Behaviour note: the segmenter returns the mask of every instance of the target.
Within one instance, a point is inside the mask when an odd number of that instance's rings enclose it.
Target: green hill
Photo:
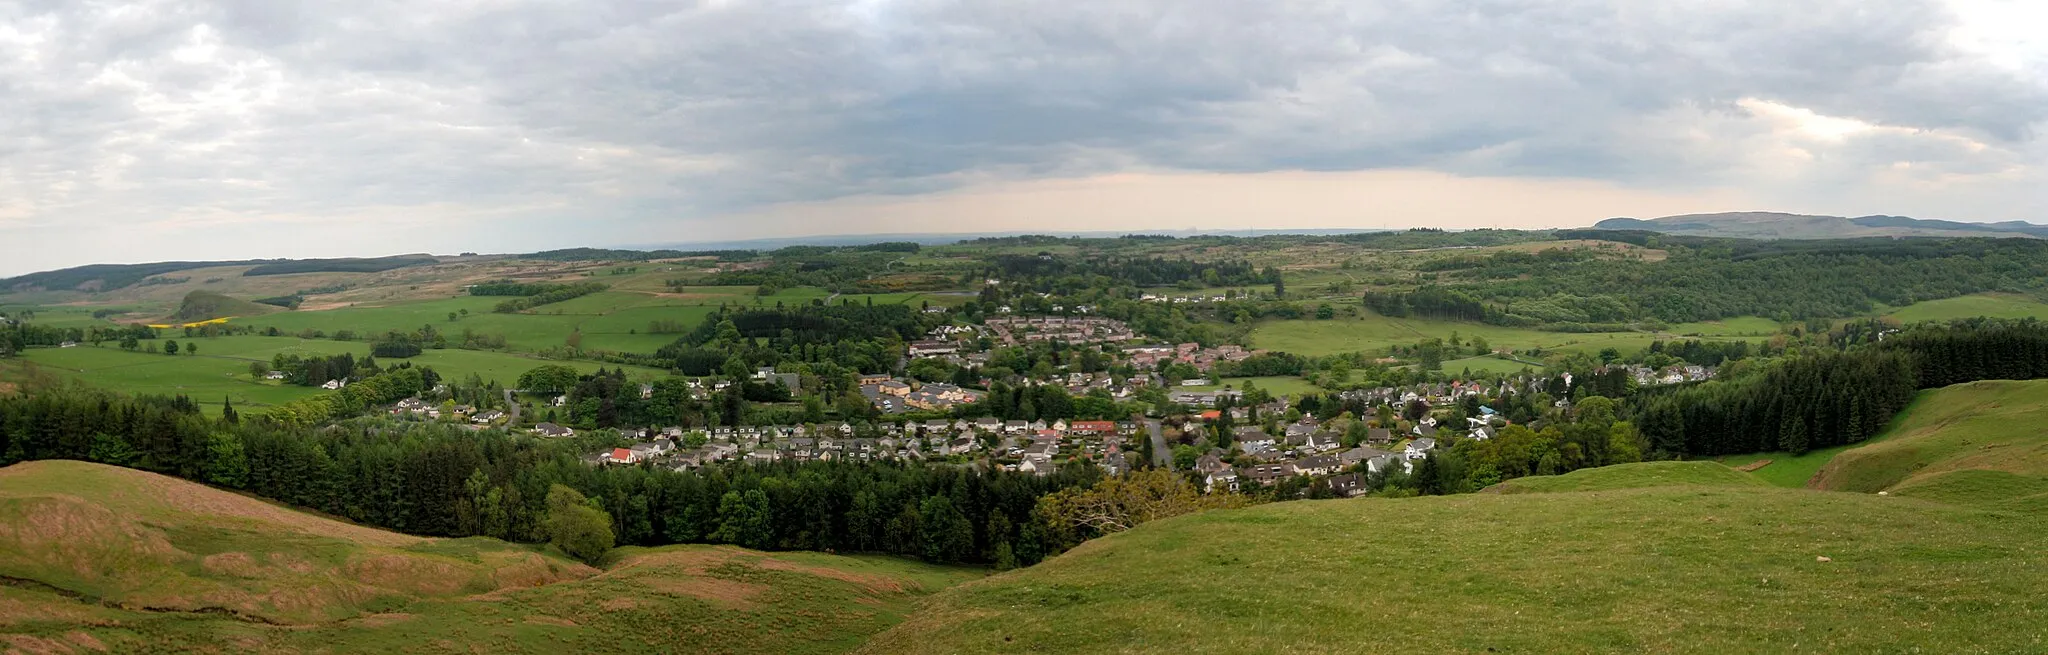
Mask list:
[[[42,461],[0,468],[0,586],[0,649],[9,652],[137,651],[264,652],[469,652],[474,645],[499,653],[604,652],[843,652],[905,616],[919,596],[978,574],[896,560],[797,553],[769,554],[724,547],[621,548],[601,571],[523,546],[485,538],[425,539],[317,517],[246,497],[151,473],[81,462]]]
[[[278,307],[251,302],[204,290],[197,290],[187,294],[176,312],[165,319],[172,323],[206,321],[220,318],[253,316],[278,311]]]
[[[1708,485],[1658,486],[1593,492],[1288,502],[1174,518],[1094,541],[1037,566],[952,588],[938,595],[917,616],[866,644],[866,653],[1155,653],[1378,652],[1416,653],[2039,652],[2048,644],[2048,556],[2038,541],[2048,524],[2040,515],[2002,514],[1912,499],[1777,488],[1733,480],[1716,472]],[[1566,487],[1611,488],[1667,476],[1663,466],[1627,465],[1577,477]]]
[[[1584,469],[1557,476],[1535,476],[1513,479],[1499,485],[1499,492],[1508,494],[1602,491],[1672,486],[1730,486],[1743,487],[1766,486],[1765,482],[1749,474],[1709,461],[1655,462],[1624,466],[1614,466]]]
[[[1838,454],[1816,474],[1811,486],[1822,489],[1871,493],[1879,491],[1946,502],[2006,509],[2048,510],[2048,420],[2048,380],[2027,381],[1980,381],[1924,392],[1888,431],[1863,445]]]

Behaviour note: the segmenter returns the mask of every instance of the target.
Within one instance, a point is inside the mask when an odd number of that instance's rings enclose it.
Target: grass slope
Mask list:
[[[884,558],[760,552],[709,546],[619,549],[603,571],[488,538],[426,539],[337,522],[155,474],[77,462],[31,462],[0,469],[0,577],[0,650],[38,652],[109,650],[116,652],[493,653],[841,653],[906,617],[923,595],[977,576],[979,572]]]
[[[1982,316],[2000,318],[2039,318],[2048,319],[2048,304],[2027,296],[2012,294],[1987,293],[1969,295],[1917,303],[1891,311],[1884,315],[1906,323],[1929,321],[1941,321]]]
[[[2041,427],[2048,419],[2048,380],[2027,381],[1980,381],[1924,392],[1889,430],[1858,447],[1837,454],[1815,477],[1811,485],[1823,489],[1860,492],[1888,491],[1894,494],[2007,509],[2048,509],[2048,434]]]
[[[2037,539],[2047,525],[2039,516],[2003,515],[1915,500],[1747,485],[1674,486],[1589,492],[1290,502],[1169,519],[1089,543],[1037,566],[949,589],[908,622],[870,641],[862,653],[1097,653],[1408,652],[1419,653],[2036,652],[2048,647],[2048,558]]]
[[[1747,487],[1763,486],[1767,483],[1751,475],[1714,462],[1650,462],[1646,463],[1584,469],[1557,476],[1535,476],[1513,479],[1499,485],[1501,493],[1549,493],[1614,490],[1674,486],[1724,486]]]
[[[1491,348],[1534,349],[1593,352],[1610,346],[1627,354],[1647,347],[1655,340],[1680,338],[1674,334],[1661,335],[1643,332],[1577,333],[1553,332],[1467,322],[1414,318],[1393,318],[1367,312],[1355,319],[1314,320],[1310,319],[1272,320],[1259,323],[1251,333],[1252,344],[1258,348],[1314,356],[1359,352],[1382,354],[1392,345],[1411,345],[1428,338],[1449,339],[1454,333],[1462,339],[1483,337]],[[1705,330],[1704,324],[1690,324],[1689,328],[1709,332],[1696,338],[1708,340],[1736,340],[1741,338],[1725,334],[1758,327],[1743,321],[1741,330]]]
[[[165,319],[167,323],[181,323],[200,322],[223,318],[255,316],[275,312],[281,308],[239,299],[204,290],[187,293],[178,310]]]

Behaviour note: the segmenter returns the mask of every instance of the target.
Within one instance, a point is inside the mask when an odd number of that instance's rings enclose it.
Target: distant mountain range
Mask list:
[[[1595,229],[1638,230],[1689,236],[1776,239],[1819,239],[1896,236],[1932,237],[2021,237],[2048,238],[2048,226],[2018,221],[1976,223],[1877,215],[1854,218],[1769,212],[1732,212],[1726,213],[1678,215],[1651,219],[1613,218],[1597,222]]]

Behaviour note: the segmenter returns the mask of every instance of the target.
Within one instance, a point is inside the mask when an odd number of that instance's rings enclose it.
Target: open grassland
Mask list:
[[[1980,381],[1924,392],[1888,431],[1832,458],[1812,480],[1815,488],[1860,492],[1888,491],[1892,494],[2003,509],[2048,511],[2048,434],[2041,427],[2048,418],[2048,381],[2030,381]]]
[[[1737,317],[1720,320],[1670,325],[1665,331],[1674,335],[1689,336],[1768,336],[1776,334],[1782,330],[1783,325],[1771,319],[1759,317]]]
[[[83,345],[73,348],[33,348],[23,355],[42,372],[75,379],[93,386],[129,393],[193,396],[209,413],[219,411],[218,402],[224,397],[245,408],[272,406],[324,391],[253,378],[249,370],[250,362],[269,361],[278,354],[306,356],[354,353],[359,359],[369,355],[368,343],[287,337],[235,336],[176,340],[183,344],[197,344],[199,355],[162,355],[160,340],[144,341],[139,352],[124,351],[109,343],[99,346]],[[601,368],[624,369],[632,376],[646,378],[666,376],[667,372],[651,368],[605,364],[600,362],[547,360],[514,353],[453,349],[428,350],[407,360],[380,360],[380,365],[391,366],[403,361],[432,368],[446,379],[461,380],[473,375],[512,387],[521,373],[544,364],[560,364],[588,373]]]
[[[1941,321],[1982,316],[2000,318],[2037,318],[2048,319],[2048,303],[2023,295],[1990,293],[1970,295],[1917,303],[1890,311],[1885,316],[1907,323],[1926,321]]]
[[[1320,393],[1324,391],[1321,387],[1312,384],[1300,377],[1288,376],[1263,376],[1265,377],[1231,378],[1216,380],[1213,385],[1174,387],[1178,390],[1207,391],[1221,390],[1227,387],[1242,390],[1246,382],[1254,383],[1256,387],[1278,396],[1295,396],[1311,393]]]
[[[1751,475],[1714,462],[1649,462],[1640,464],[1583,469],[1561,475],[1524,477],[1503,482],[1498,489],[1503,493],[1550,493],[1600,491],[1677,486],[1720,486],[1751,487],[1762,486],[1767,483]]]
[[[485,538],[426,539],[344,524],[153,474],[75,462],[36,462],[0,469],[0,572],[19,582],[0,588],[0,647],[36,652],[113,652],[492,653],[839,653],[905,618],[920,597],[980,575],[976,570],[932,566],[896,559],[799,553],[765,553],[713,546],[618,549],[601,571],[526,547]]]
[[[2047,524],[2039,515],[1996,514],[1919,500],[1777,488],[1751,482],[1578,492],[1289,502],[1167,519],[1092,542],[1037,566],[949,589],[910,620],[864,646],[866,653],[1102,653],[1401,652],[1427,653],[2038,652],[2048,646],[2048,555],[2038,541]],[[1618,478],[1659,477],[1603,472],[1593,487],[1624,486]]]
[[[1490,355],[1451,360],[1442,362],[1441,370],[1448,373],[1461,373],[1468,370],[1476,374],[1516,374],[1526,370],[1542,371],[1543,366],[1504,359]]]
[[[1725,456],[1713,460],[1731,468],[1749,467],[1768,459],[1768,463],[1749,471],[1757,478],[1775,486],[1790,488],[1806,488],[1814,475],[1836,455],[1857,445],[1851,444],[1815,450],[1802,454],[1786,452],[1772,452]]]
[[[1507,327],[1467,322],[1412,318],[1395,318],[1362,311],[1360,318],[1323,320],[1304,319],[1264,321],[1251,332],[1252,346],[1259,348],[1313,356],[1357,352],[1382,355],[1392,346],[1408,346],[1429,338],[1449,339],[1455,334],[1462,340],[1478,337],[1486,340],[1489,347],[1497,349],[1594,352],[1611,347],[1626,353],[1646,348],[1654,341],[1677,339],[1677,335],[1640,332],[1592,333],[1566,333]],[[1708,339],[1732,340],[1740,337],[1704,336]]]

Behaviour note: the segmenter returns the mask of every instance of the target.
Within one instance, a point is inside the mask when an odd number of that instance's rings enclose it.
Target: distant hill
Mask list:
[[[1906,498],[1769,487],[1713,463],[1652,463],[1583,471],[1537,483],[1546,493],[1297,501],[1176,517],[1091,541],[1041,564],[942,591],[912,618],[856,651],[869,654],[1014,653],[1522,653],[2037,652],[2043,642],[2038,618],[2048,607],[2048,567],[2041,566],[2040,542],[2048,521],[2040,512],[1993,512]]]
[[[1853,218],[1769,212],[1733,212],[1726,213],[1678,215],[1652,219],[1612,218],[1600,221],[1593,228],[1613,230],[1640,230],[1688,236],[1777,239],[1822,239],[1872,237],[2023,237],[2048,238],[2048,226],[2015,221],[1996,223],[1973,223],[1878,215]]]
[[[256,276],[322,272],[378,272],[406,267],[437,263],[437,259],[428,255],[414,254],[371,258],[241,260],[219,261],[179,261],[136,264],[98,264],[27,274],[0,280],[0,293],[21,290],[39,289],[57,291],[111,291],[135,285],[151,277],[192,269],[252,265],[243,275]]]
[[[279,311],[279,307],[251,302],[204,290],[195,290],[186,295],[177,311],[166,319],[169,322],[198,322],[227,317],[252,316]]]
[[[84,462],[37,461],[0,468],[0,651],[39,653],[139,652],[266,653],[842,653],[910,614],[921,597],[981,573],[890,558],[760,552],[712,545],[617,549],[601,571],[528,546],[482,537],[434,540],[336,521],[158,474]]]

